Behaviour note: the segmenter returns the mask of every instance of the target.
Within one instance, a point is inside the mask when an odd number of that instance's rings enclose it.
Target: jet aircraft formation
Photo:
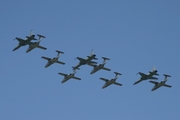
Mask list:
[[[91,60],[98,60],[92,49],[90,56],[86,56],[88,57],[86,59],[79,57],[76,58],[79,60],[79,63],[75,66],[72,67],[73,71],[72,73],[68,74],[63,73],[59,72],[58,74],[64,76],[64,77],[61,83],[64,83],[71,79],[80,80],[82,79],[80,78],[75,76],[77,70],[80,70],[80,67],[83,65],[88,65],[94,68],[92,70],[90,73],[91,75],[94,74],[100,70],[112,71],[111,70],[111,69],[105,67],[106,61],[111,59],[106,57],[102,57],[103,61],[101,64],[97,65],[97,62]],[[19,44],[12,50],[14,51],[18,49],[23,46],[29,45],[28,49],[26,50],[26,54],[27,53],[36,48],[39,48],[44,50],[48,49],[40,45],[40,42],[45,36],[38,34],[37,33],[38,39],[35,38],[35,35],[34,35],[32,30],[31,29],[30,36],[26,36],[26,39],[24,39],[16,37],[15,39],[19,41]],[[152,80],[148,82],[155,84],[151,91],[153,91],[163,86],[171,88],[172,86],[166,84],[168,77],[172,77],[170,75],[164,74],[163,74],[165,77],[163,81],[159,82],[151,81],[154,80],[158,80],[158,78],[156,77],[154,77],[154,75],[159,76],[158,72],[154,67],[152,71],[149,71],[148,75],[141,72],[136,73],[139,74],[141,76],[139,80],[138,80],[132,85],[135,85],[143,81],[151,79]],[[118,76],[123,74],[114,71],[115,77],[111,79],[103,78],[104,77],[98,78],[106,83],[102,86],[102,90],[103,89],[113,84],[115,85],[122,86],[122,84],[117,82]],[[56,49],[57,55],[57,56],[52,58],[46,57],[44,56],[40,57],[48,61],[45,66],[46,69],[48,67],[55,63],[58,63],[64,65],[65,63],[61,61],[58,60],[60,56],[60,54],[64,54],[64,52],[57,50]],[[33,40],[37,40],[37,42],[30,42]]]

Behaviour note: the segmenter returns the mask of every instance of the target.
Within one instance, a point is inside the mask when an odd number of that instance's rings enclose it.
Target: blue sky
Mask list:
[[[179,74],[180,69],[179,64],[180,59],[179,54],[180,49],[179,44],[180,37],[179,33],[180,29],[180,9],[178,0],[120,0],[85,0],[87,1],[79,0],[75,1],[71,0],[38,1],[32,0],[31,1],[25,0],[10,1],[1,0],[0,9],[1,18],[0,31],[1,42],[0,46],[1,62],[0,89],[0,119],[5,120],[37,120],[41,119],[46,120],[57,120],[61,119],[68,120],[76,119],[83,120],[100,120],[102,119],[107,120],[112,119],[116,120],[123,119],[123,120],[136,119],[154,120],[161,119],[165,120],[174,119],[179,119],[180,103],[179,105],[180,98],[179,93],[180,89]],[[63,77],[57,74],[59,72],[68,73],[72,72],[72,67],[78,63],[78,60],[73,60],[78,56],[84,58],[89,55],[92,48],[98,58],[98,63],[102,62],[101,57],[105,56],[112,60],[107,61],[106,67],[111,68],[110,72],[104,71],[100,71],[90,76],[91,66],[82,66],[75,76],[81,77],[82,81],[70,80],[63,84],[61,84]],[[160,74],[158,82],[164,79],[163,74],[170,74],[172,77],[166,82],[173,87],[169,88],[162,87],[153,92],[151,90],[154,85],[146,81],[133,86],[133,84],[140,76],[135,74],[138,72],[148,73],[152,69],[154,65]],[[35,49],[29,53],[25,53],[28,46],[24,46],[13,52],[12,51],[18,43],[14,38],[16,37],[25,38],[32,29],[35,34],[41,34],[47,37],[41,41],[41,45],[47,47],[46,51],[39,49]],[[55,64],[45,69],[44,67],[47,61],[41,59],[41,56],[53,57],[57,56],[55,50],[62,50],[65,54],[61,55],[60,60],[66,63],[65,65]],[[123,74],[116,80],[124,85],[121,87],[113,85],[106,88],[102,89],[104,82],[98,79],[101,77],[110,78],[114,77],[114,70]]]

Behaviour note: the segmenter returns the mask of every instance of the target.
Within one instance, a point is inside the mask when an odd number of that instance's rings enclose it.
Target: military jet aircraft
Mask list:
[[[29,43],[29,47],[26,52],[27,53],[36,48],[39,48],[44,50],[48,49],[44,47],[39,45],[41,40],[43,39],[41,38],[45,38],[45,36],[38,34],[37,35],[39,38],[37,42],[31,42]]]
[[[103,66],[106,64],[106,60],[111,60],[109,58],[103,57],[101,58],[104,59],[103,63],[98,65],[89,65],[94,67],[90,74],[92,74],[100,70],[101,69],[109,71],[112,69],[106,68]]]
[[[166,77],[165,78],[164,80],[160,82],[150,81],[148,82],[155,84],[151,91],[153,91],[157,89],[162,86],[168,87],[171,88],[172,86],[166,84],[166,82],[169,76],[170,78],[171,76],[166,74],[162,74]]]
[[[80,62],[74,67],[73,68],[73,69],[77,69],[78,68],[82,65],[84,65],[89,64],[87,65],[97,64],[97,62],[92,61],[93,59],[97,60],[96,56],[93,51],[92,49],[90,56],[86,56],[88,57],[86,59],[78,57],[77,58]]]
[[[41,58],[46,59],[44,60],[48,60],[47,64],[45,65],[45,69],[46,68],[53,64],[54,63],[64,64],[63,65],[66,63],[59,61],[58,60],[59,56],[60,58],[60,53],[64,54],[64,52],[57,50],[55,51],[58,53],[56,57],[52,58],[50,58],[42,56]]]
[[[30,36],[26,36],[26,39],[22,39],[17,37],[15,39],[19,41],[19,45],[18,43],[17,47],[16,47],[12,50],[14,51],[21,47],[21,46],[25,46],[31,43],[29,42],[32,40],[37,40],[35,37],[35,35],[33,35],[33,31],[31,29]]]
[[[60,72],[58,74],[64,76],[64,78],[61,83],[64,83],[70,79],[72,78],[77,80],[81,80],[81,78],[75,77],[76,71],[77,69],[74,69],[73,73],[70,73],[70,74],[64,74],[64,73],[60,73]],[[79,68],[78,68],[79,69]]]
[[[159,71],[155,70],[155,66],[151,72],[150,70],[148,74],[145,74],[141,72],[137,73],[138,74],[142,75],[141,76],[141,78],[133,84],[133,85],[137,84],[142,81],[145,80],[151,79],[158,80],[158,78],[152,76],[155,75],[160,75],[156,73]]]
[[[114,79],[109,79],[111,80],[104,78],[99,78],[104,81],[105,81],[105,83],[102,88],[103,89],[107,87],[112,84],[118,85],[121,86],[123,85],[117,82],[116,81],[118,77],[118,75],[123,75],[121,73],[115,72],[114,73],[116,74]]]

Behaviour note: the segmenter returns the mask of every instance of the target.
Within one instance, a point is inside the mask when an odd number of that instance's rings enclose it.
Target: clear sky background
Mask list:
[[[1,61],[0,82],[0,119],[3,120],[111,120],[133,120],[147,120],[169,120],[171,119],[176,120],[180,119],[180,92],[180,79],[179,77],[180,67],[179,63],[180,59],[179,50],[180,52],[180,13],[179,0],[52,0],[46,0],[42,1],[32,0],[1,0],[0,9],[0,34],[1,41],[0,48]],[[102,62],[101,56],[109,57],[111,60],[107,62],[106,67],[111,68],[110,72],[102,70],[90,76],[91,66],[82,66],[75,76],[82,78],[82,81],[70,80],[63,84],[61,84],[63,76],[58,75],[58,72],[68,73],[72,73],[72,67],[78,63],[78,59],[74,60],[77,56],[84,58],[88,55],[93,48],[98,59],[98,63]],[[173,86],[170,88],[161,87],[155,91],[151,91],[153,85],[147,81],[134,85],[132,84],[141,77],[135,73],[140,72],[148,73],[152,69],[154,65],[160,74],[158,82],[164,79],[163,73],[173,76],[166,83]],[[47,50],[35,49],[29,53],[25,52],[28,46],[24,46],[13,52],[12,51],[18,44],[17,40],[12,41],[16,37],[25,38],[30,32],[31,29],[36,34],[41,34],[47,37],[40,42],[42,46],[47,47]],[[41,58],[41,56],[54,57],[58,54],[54,50],[62,50],[65,54],[61,55],[60,60],[66,63],[65,65],[58,64],[54,64],[48,68],[44,68],[47,61]],[[98,78],[103,77],[111,79],[114,75],[114,70],[123,74],[116,81],[122,83],[122,87],[114,85],[102,89],[104,82]]]

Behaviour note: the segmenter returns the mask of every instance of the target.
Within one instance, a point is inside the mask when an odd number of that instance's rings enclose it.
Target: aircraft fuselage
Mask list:
[[[104,67],[104,64],[101,64],[95,67],[94,68],[91,72],[90,74],[92,74],[98,71]]]
[[[78,64],[83,65],[90,63],[93,58],[91,57],[92,58],[88,58],[84,61],[80,61],[80,63]]]
[[[29,42],[34,39],[35,35],[33,35],[24,40],[20,38],[19,38],[15,38],[18,40],[19,39],[19,43],[18,46],[13,49],[13,51],[17,50],[18,49],[22,46],[25,46],[31,43]]]
[[[67,81],[73,77],[74,77],[74,74],[70,74],[65,77],[64,78],[61,83],[63,83]]]
[[[159,88],[164,85],[165,85],[165,82],[167,81],[161,81],[161,82],[155,85],[152,89],[152,91],[153,91]]]
[[[29,48],[27,49],[26,53],[29,52],[38,46],[39,44],[35,42],[36,43],[33,43],[29,44]]]
[[[139,79],[143,80],[146,80],[152,78],[154,74],[151,74],[151,73],[145,76],[143,76]]]
[[[96,57],[94,56],[92,56],[84,60],[79,62],[78,65],[75,66],[74,69],[78,68],[82,65],[85,65],[91,63],[92,59]]]
[[[49,60],[45,67],[46,68],[53,64],[54,63],[58,60],[58,58],[54,58],[50,60]]]
[[[30,44],[30,41],[34,39],[35,35],[31,35],[33,36],[27,37],[27,39],[26,39],[22,42],[19,43],[19,45],[24,46]]]
[[[102,88],[105,88],[112,84],[116,81],[116,79],[112,79],[110,80],[104,84]]]

